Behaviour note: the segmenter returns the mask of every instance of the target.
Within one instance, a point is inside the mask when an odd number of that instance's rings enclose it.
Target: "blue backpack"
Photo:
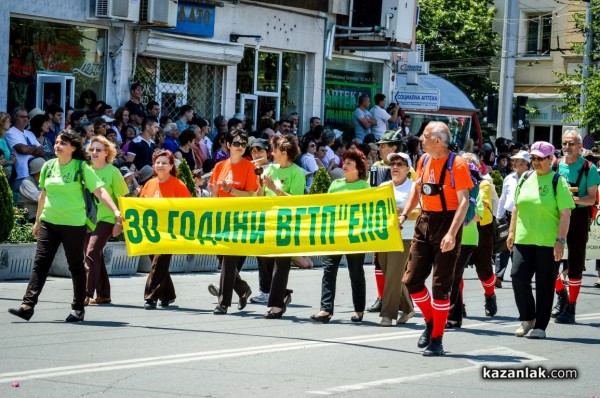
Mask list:
[[[473,188],[469,190],[469,205],[463,223],[466,226],[471,222],[477,213],[477,199],[479,192],[479,181],[470,173],[470,177],[473,183]],[[443,212],[447,211],[445,200],[442,187],[445,175],[447,169],[450,174],[451,185],[454,189],[455,185],[453,170],[452,172],[454,161],[456,157],[456,152],[450,152],[448,159],[441,172],[440,177],[440,199],[442,204]],[[423,170],[430,157],[429,153],[422,156],[421,169]]]

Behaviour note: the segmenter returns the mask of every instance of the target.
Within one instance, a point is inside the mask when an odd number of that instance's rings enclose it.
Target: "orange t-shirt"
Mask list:
[[[227,192],[222,189],[222,181],[226,181],[228,185],[234,189],[251,192],[257,191],[259,187],[257,180],[257,176],[254,172],[255,166],[249,160],[242,158],[237,164],[231,164],[228,159],[217,163],[211,176],[209,183],[218,185],[218,197],[231,197],[235,196]]]
[[[473,183],[470,177],[470,171],[467,162],[461,157],[456,155],[452,168],[452,174],[454,177],[454,187],[452,187],[450,171],[446,170],[443,186],[444,196],[447,210],[452,211],[456,210],[458,206],[458,197],[456,192],[465,189],[469,189],[473,188]],[[419,162],[416,173],[417,180],[420,184],[427,183],[439,183],[443,166],[448,161],[449,154],[440,159],[434,159],[430,157],[423,171],[422,164],[423,156]],[[439,212],[443,211],[441,200],[441,195],[427,195],[421,194],[422,205],[423,211],[428,211]]]
[[[191,195],[184,183],[179,180],[178,178],[171,176],[167,181],[160,183],[156,177],[149,180],[144,186],[140,194],[140,197],[147,198],[182,198],[191,197]]]

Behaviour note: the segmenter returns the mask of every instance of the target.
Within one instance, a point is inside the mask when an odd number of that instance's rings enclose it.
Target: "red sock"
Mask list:
[[[375,278],[377,290],[377,297],[381,299],[383,296],[384,289],[385,283],[385,277],[382,270],[378,269],[375,269]]]
[[[494,294],[495,294],[495,286],[496,278],[494,274],[492,274],[492,276],[487,280],[480,280],[484,289],[485,293],[486,296],[490,296]]]
[[[459,283],[460,294],[461,304],[464,304],[464,298],[463,294],[464,284],[464,279],[461,278],[460,285]]]
[[[576,303],[580,291],[582,279],[581,278],[577,279],[569,278],[569,303]]]
[[[561,278],[561,274],[559,273],[556,279],[555,286],[555,291],[558,292],[562,291],[565,287]]]
[[[428,322],[432,320],[433,315],[433,311],[432,307],[431,300],[428,289],[424,288],[422,291],[410,295],[413,300],[417,305],[423,315],[425,321]]]
[[[450,299],[441,300],[433,299],[433,328],[431,337],[434,338],[443,336],[444,330],[448,317],[450,305]]]

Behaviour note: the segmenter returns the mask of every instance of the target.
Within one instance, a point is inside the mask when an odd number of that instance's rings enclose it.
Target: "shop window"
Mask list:
[[[530,14],[527,17],[527,32],[526,41],[527,45],[526,52],[526,56],[550,56],[552,21],[551,15],[547,14],[540,15]]]

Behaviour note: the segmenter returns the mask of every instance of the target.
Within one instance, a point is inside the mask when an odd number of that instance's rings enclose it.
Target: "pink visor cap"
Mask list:
[[[531,147],[529,152],[531,156],[546,157],[554,155],[554,153],[555,149],[553,145],[547,142],[541,141],[539,141],[534,143]]]

